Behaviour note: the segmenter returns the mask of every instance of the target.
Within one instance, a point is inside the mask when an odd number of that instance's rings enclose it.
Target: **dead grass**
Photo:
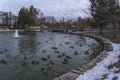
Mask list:
[[[108,69],[112,69],[114,67],[119,68],[119,70],[114,72],[117,72],[115,73],[120,72],[120,56],[118,57],[119,59],[119,61],[115,63],[108,66]]]
[[[89,31],[86,33],[91,34],[103,37],[110,40],[115,43],[119,43],[120,45],[120,31],[117,32],[116,38],[113,38],[113,32],[109,31],[103,31],[103,34],[99,34],[99,31],[95,30],[97,31]]]

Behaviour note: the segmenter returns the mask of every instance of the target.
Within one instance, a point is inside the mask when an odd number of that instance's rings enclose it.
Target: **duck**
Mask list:
[[[7,52],[9,50],[6,49],[3,51]]]
[[[7,61],[4,60],[0,60],[0,63],[3,64],[7,64]]]
[[[74,49],[74,47],[72,46],[69,47],[72,49]]]
[[[49,60],[46,58],[41,58],[41,60],[45,61]]]
[[[62,46],[62,44],[59,45]]]
[[[28,65],[28,62],[26,61],[25,60],[22,64],[23,66]]]
[[[76,51],[73,53],[76,55],[80,54]]]
[[[61,55],[56,56],[60,58],[63,56]]]
[[[87,51],[84,52],[86,53],[84,54],[89,55],[89,52]]]
[[[58,51],[53,51],[56,53],[61,53]]]
[[[24,60],[27,59],[26,55],[25,57],[24,55]]]
[[[48,74],[48,72],[47,71],[43,71],[42,73],[47,76]]]
[[[50,59],[50,53],[48,56],[48,59]]]
[[[66,59],[72,59],[72,57],[68,56],[66,56]]]
[[[41,71],[44,71],[46,69],[42,68],[41,67]]]
[[[51,48],[57,50],[59,48],[55,47],[53,47]]]
[[[53,61],[51,60],[49,61],[51,65],[53,65]]]
[[[41,51],[44,53],[47,51],[45,50]]]
[[[4,52],[0,51],[0,55],[1,54]]]
[[[64,52],[62,55],[63,56],[65,56]]]
[[[70,42],[65,42],[65,44],[70,44]]]

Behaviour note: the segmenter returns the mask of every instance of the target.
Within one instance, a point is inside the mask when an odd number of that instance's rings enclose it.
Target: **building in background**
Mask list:
[[[16,28],[17,26],[17,16],[16,16],[11,12],[4,12],[0,11],[0,28]]]

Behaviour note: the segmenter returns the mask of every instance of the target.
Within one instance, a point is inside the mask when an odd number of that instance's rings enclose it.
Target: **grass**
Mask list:
[[[99,34],[99,31],[98,30],[94,31],[91,30],[87,32],[86,33],[95,35],[100,36],[107,39],[111,40],[112,42],[120,44],[120,31],[117,32],[116,38],[113,38],[113,32],[109,31],[107,31],[103,30],[103,34]]]

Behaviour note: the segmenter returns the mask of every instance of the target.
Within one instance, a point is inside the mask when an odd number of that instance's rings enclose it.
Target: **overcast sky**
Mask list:
[[[88,0],[0,0],[0,11],[5,11],[9,12],[7,11],[12,11],[13,13],[17,15],[21,7],[22,8],[23,6],[28,7],[31,5],[33,5],[39,9],[47,16],[55,16],[57,18],[65,17],[66,18],[74,18],[79,16],[86,17],[86,14],[81,10],[83,9],[87,9],[89,7],[89,3]]]

